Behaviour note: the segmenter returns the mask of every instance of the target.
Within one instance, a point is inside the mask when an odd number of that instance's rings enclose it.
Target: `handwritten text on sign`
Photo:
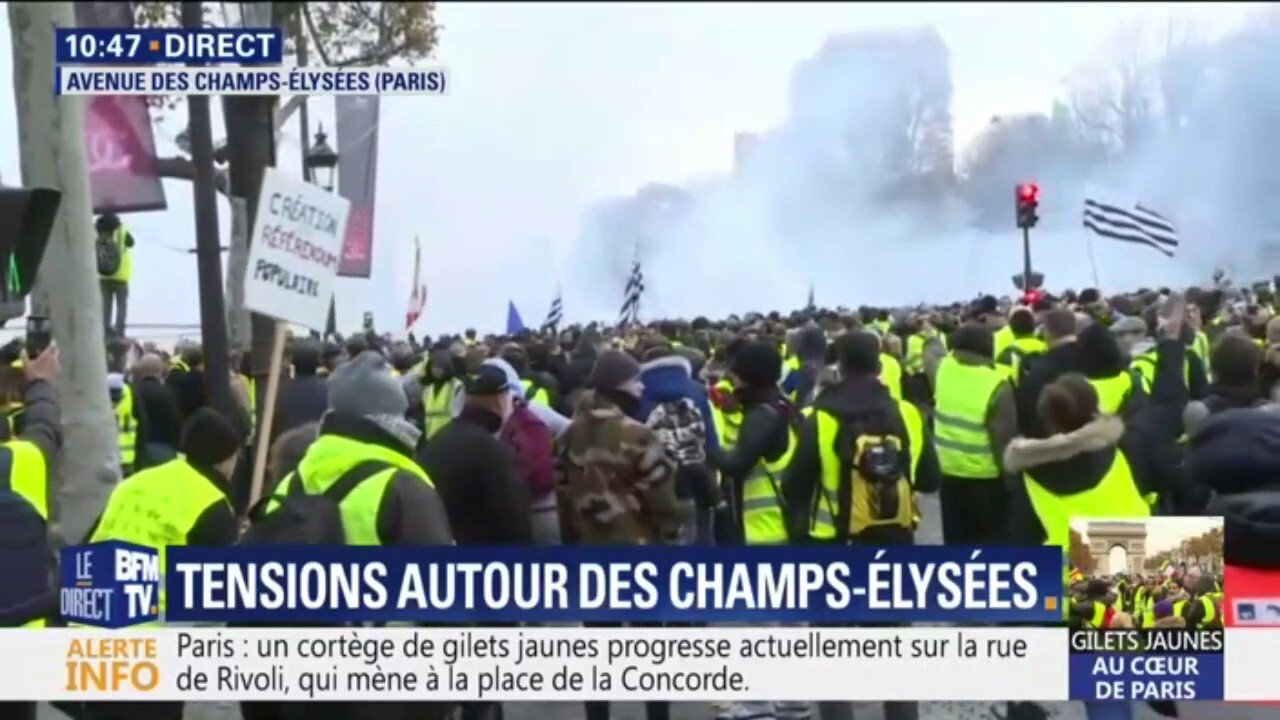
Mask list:
[[[290,178],[270,168],[264,177],[252,239],[245,291],[245,303],[248,308],[282,320],[317,329],[324,328],[350,209],[349,201],[297,179]]]

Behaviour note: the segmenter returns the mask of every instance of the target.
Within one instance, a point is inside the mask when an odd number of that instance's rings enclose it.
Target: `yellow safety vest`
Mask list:
[[[1134,380],[1133,375],[1130,371],[1125,370],[1110,377],[1104,378],[1088,378],[1089,382],[1094,388],[1098,396],[1099,411],[1104,414],[1118,415],[1133,391]]]
[[[530,390],[534,387],[534,381],[531,379],[522,379],[521,382],[526,394],[526,399],[530,402],[535,402],[545,406],[550,406],[550,393],[545,387],[539,387],[530,394]]]
[[[1009,325],[1005,325],[994,333],[993,342],[993,357],[999,358],[1005,349],[1009,347],[1013,344],[1015,337],[1012,329]]]
[[[252,427],[256,427],[256,381],[252,376],[245,374],[241,375],[246,385],[248,400],[248,411]]]
[[[1013,339],[1005,349],[995,353],[996,364],[998,368],[1005,368],[1007,377],[1016,384],[1020,371],[1020,367],[1027,357],[1047,353],[1048,345],[1041,339],[1034,336],[1027,336]]]
[[[913,403],[899,399],[897,405],[907,431],[910,448],[912,477],[913,483],[917,476],[919,463],[923,453],[924,437],[924,418],[918,407]],[[815,409],[811,406],[802,409],[801,413],[805,418],[813,415]]]
[[[423,393],[424,417],[424,435],[429,439],[452,420],[452,403],[458,381],[452,379],[437,385],[425,382]]]
[[[798,356],[792,355],[790,356],[785,356],[782,372],[779,382],[780,387],[784,383],[792,372],[797,372],[801,369],[803,364]],[[793,404],[799,405],[801,401],[798,390],[794,390],[789,394],[789,398]]]
[[[123,385],[121,397],[115,408],[118,430],[118,443],[121,459],[121,465],[130,470],[135,465],[137,437],[136,439],[137,425],[136,415],[134,411],[134,400],[131,386],[127,383]]]
[[[424,470],[410,457],[380,446],[340,436],[326,434],[319,437],[308,449],[297,470],[286,477],[280,484],[275,496],[287,495],[294,482],[301,476],[306,494],[321,494],[347,472],[360,463],[372,460],[385,462],[388,467],[375,473],[363,481],[340,502],[339,508],[348,545],[381,545],[377,525],[378,512],[388,484],[399,471],[406,472],[420,479],[434,489],[434,484]],[[278,505],[274,499],[268,503],[267,513],[272,512]]]
[[[736,445],[743,417],[741,410],[727,411],[720,408],[713,402],[710,403],[713,417],[721,447],[726,450]],[[732,393],[734,388],[732,382],[726,378],[721,380],[715,385],[716,389],[723,393]]]
[[[835,448],[840,427],[840,419],[825,411],[816,414],[817,437],[821,469],[821,482],[809,530],[810,537],[820,540],[830,540],[839,537],[836,526],[841,484],[847,480],[842,475],[842,462]],[[924,432],[923,416],[915,406],[908,402],[900,401],[898,406],[907,430],[909,449],[912,463],[910,477],[903,480],[898,490],[901,501],[896,515],[890,518],[869,520],[864,526],[849,528],[852,535],[871,528],[885,526],[913,527],[916,517],[912,483],[922,451]],[[865,483],[855,483],[851,490],[851,523],[858,507],[865,508],[869,502],[868,489]],[[862,517],[872,518],[871,512],[861,512]]]
[[[1150,509],[1139,493],[1128,462],[1121,450],[1116,449],[1111,466],[1098,483],[1092,488],[1067,496],[1057,495],[1038,483],[1030,472],[1023,473],[1023,480],[1033,508],[1047,536],[1045,544],[1067,547],[1069,540],[1069,526],[1072,518],[1142,518],[1151,516]]]
[[[935,439],[941,471],[947,475],[961,478],[982,479],[999,478],[1000,472],[986,429],[986,417],[993,395],[1006,379],[1002,372],[986,365],[965,365],[949,355],[941,363],[938,369],[935,396]]]
[[[1146,390],[1150,391],[1153,386],[1156,370],[1157,358],[1157,351],[1153,349],[1134,358],[1129,366],[1141,376]],[[1184,383],[1189,387],[1190,377],[1190,360],[1184,357]]]
[[[903,371],[902,366],[894,356],[887,353],[881,353],[880,357],[881,365],[880,380],[888,389],[892,397],[896,400],[902,400],[902,377]]]
[[[1089,625],[1099,629],[1103,627],[1105,622],[1105,615],[1106,607],[1098,602],[1093,602],[1093,616],[1087,621]]]
[[[788,540],[780,490],[779,477],[789,463],[797,445],[797,436],[789,429],[787,450],[775,461],[760,460],[745,479],[743,485],[742,516],[745,541],[750,545],[770,545],[785,544]]]
[[[158,466],[137,472],[117,485],[110,495],[106,508],[90,542],[117,540],[154,548],[159,554],[159,567],[164,571],[168,546],[186,546],[188,535],[200,517],[212,506],[224,502],[230,511],[230,502],[222,489],[181,457]],[[158,608],[163,617],[166,598],[162,577]]]
[[[1197,355],[1200,359],[1207,372],[1209,372],[1211,349],[1211,344],[1207,334],[1203,331],[1197,331],[1190,346],[1190,350]]]
[[[169,367],[169,372],[179,371],[180,372],[189,372],[190,368],[184,361],[179,358],[171,361]]]
[[[10,437],[15,437],[20,434],[19,430],[18,421],[21,416],[25,411],[26,407],[24,403],[20,402],[13,402],[5,404],[4,409],[5,418],[10,432]]]
[[[49,518],[48,495],[48,470],[44,456],[39,447],[29,441],[18,439],[0,443],[0,452],[8,452],[10,456],[8,483],[13,492],[27,500],[47,523]],[[39,628],[47,626],[47,621],[42,618],[26,622],[22,627],[29,628]]]
[[[917,375],[924,372],[924,353],[926,338],[920,333],[915,333],[907,337],[903,368],[904,372],[909,375]]]
[[[1203,628],[1213,623],[1216,618],[1217,614],[1216,606],[1210,597],[1206,596],[1199,596],[1192,603],[1199,604],[1203,607],[1203,617],[1197,627]],[[1186,614],[1189,604],[1187,600],[1179,600],[1174,603],[1173,615],[1186,619]]]
[[[130,282],[132,271],[132,249],[127,246],[125,240],[129,232],[121,225],[113,233],[112,242],[118,245],[120,253],[120,264],[115,273],[101,276],[101,279],[124,282]]]

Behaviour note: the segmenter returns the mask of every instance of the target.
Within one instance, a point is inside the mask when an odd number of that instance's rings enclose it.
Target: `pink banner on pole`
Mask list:
[[[338,162],[338,193],[351,202],[351,211],[338,270],[338,276],[369,278],[372,270],[372,248],[376,191],[379,111],[379,100],[377,96],[337,96],[335,100],[335,110]]]
[[[156,167],[156,150],[147,98],[94,96],[87,105],[84,136],[89,168],[94,213],[117,213],[162,210],[167,207],[163,186]],[[77,25],[88,28],[116,28],[134,26],[131,2],[77,2],[75,6]]]

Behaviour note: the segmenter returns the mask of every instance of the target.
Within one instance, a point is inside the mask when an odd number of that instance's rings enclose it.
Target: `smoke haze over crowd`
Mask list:
[[[1243,4],[732,4],[560,5],[442,4],[438,57],[456,79],[444,98],[391,98],[383,102],[373,278],[339,283],[339,326],[350,331],[368,309],[382,329],[399,330],[408,296],[414,235],[421,236],[429,299],[419,330],[501,329],[510,297],[531,325],[539,323],[560,283],[568,321],[615,318],[638,237],[647,280],[641,318],[792,309],[804,304],[811,282],[820,305],[956,300],[981,292],[1012,292],[1009,276],[1020,269],[1021,245],[1013,224],[1013,184],[1031,178],[1042,185],[1041,222],[1034,235],[1034,261],[1055,288],[1093,283],[1079,212],[1086,193],[1145,203],[1174,217],[1184,238],[1180,256],[1172,262],[1144,248],[1093,242],[1101,285],[1115,289],[1203,280],[1219,263],[1243,280],[1272,273],[1254,261],[1279,218],[1269,217],[1280,178],[1266,151],[1280,102],[1273,78],[1280,67],[1280,31],[1259,8]],[[198,315],[194,256],[184,253],[194,237],[190,185],[169,181],[169,211],[126,217],[139,240],[129,316],[135,322],[194,322]],[[11,94],[0,93],[0,131],[11,139],[0,167],[5,180],[19,178]],[[291,124],[277,148],[282,169],[300,174],[300,138]],[[160,154],[169,154],[186,119],[179,110],[157,129]],[[332,102],[313,99],[311,126],[332,128]],[[741,167],[733,168],[737,132],[758,138]],[[220,199],[223,237],[230,230],[227,208]]]

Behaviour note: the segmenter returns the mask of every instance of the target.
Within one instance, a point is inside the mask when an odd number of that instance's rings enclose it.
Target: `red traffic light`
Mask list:
[[[1031,203],[1038,203],[1040,190],[1039,185],[1032,183],[1017,184],[1016,190],[1016,194],[1019,201]]]

